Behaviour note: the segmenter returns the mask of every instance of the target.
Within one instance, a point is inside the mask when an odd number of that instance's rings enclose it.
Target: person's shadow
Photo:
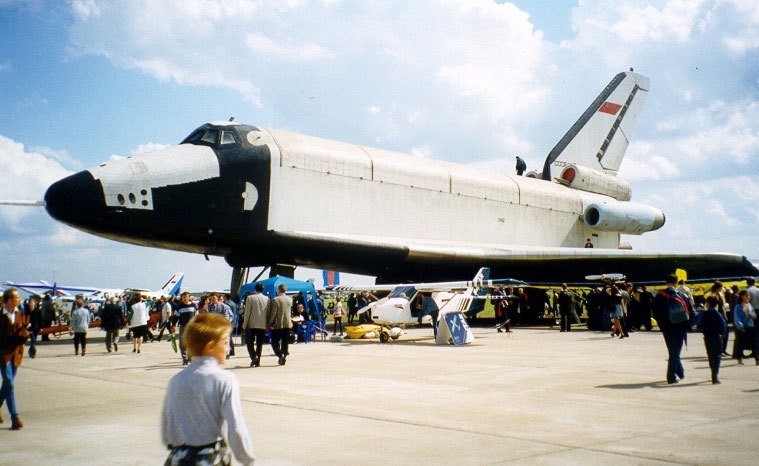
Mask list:
[[[666,388],[673,388],[685,386],[695,386],[705,384],[711,384],[711,381],[690,382],[686,383],[680,382],[674,384],[670,384],[665,381],[654,381],[652,382],[648,382],[625,384],[609,384],[596,386],[596,388],[604,388],[622,390],[631,390],[647,388],[653,388],[657,389]]]

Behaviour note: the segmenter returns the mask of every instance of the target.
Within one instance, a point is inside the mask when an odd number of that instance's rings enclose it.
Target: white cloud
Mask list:
[[[50,242],[53,246],[67,248],[73,248],[76,246],[81,245],[102,243],[102,241],[73,228],[68,227],[62,224],[56,224],[49,238]]]
[[[632,183],[639,181],[650,180],[666,180],[680,177],[681,173],[677,166],[674,165],[670,159],[663,155],[650,153],[655,147],[651,144],[645,144],[641,143],[628,148],[628,153],[620,170],[618,176]],[[630,154],[635,150],[636,155]]]
[[[411,154],[427,158],[432,158],[436,151],[430,146],[426,145],[421,147],[413,148],[410,152]]]
[[[171,147],[171,145],[155,143],[151,142],[149,143],[141,144],[136,149],[132,151],[130,155],[136,155],[148,153],[155,151],[161,150],[166,148]]]
[[[659,9],[652,6],[639,6],[633,3],[624,3],[618,4],[618,19],[609,26],[609,30],[628,43],[642,43],[648,41],[658,42],[675,41],[682,43],[689,41],[702,6],[702,2],[695,0],[673,0],[667,2]]]
[[[703,11],[703,0],[680,0],[658,1],[643,3],[617,2],[613,0],[603,0],[592,2],[582,2],[573,15],[574,26],[579,32],[579,39],[588,42],[594,39],[601,39],[600,47],[609,42],[620,42],[628,44],[663,43],[673,41],[683,44],[690,39]]]
[[[677,177],[699,180],[759,171],[759,101],[748,99],[728,103],[721,101],[711,101],[688,112],[675,112],[661,120],[658,125],[658,134],[653,134],[653,138],[632,143],[621,171],[624,176],[629,176],[631,180],[644,179],[663,179]],[[655,156],[663,157],[658,165],[666,171],[660,176],[650,176],[650,171],[644,170],[640,164],[650,160]],[[667,171],[667,166],[673,169]]]
[[[725,47],[728,51],[737,56],[741,56],[751,52],[755,55],[756,51],[759,47],[759,35],[757,32],[757,25],[759,25],[759,4],[752,0],[729,0],[718,3],[715,9],[723,8],[732,10],[729,17],[737,20],[729,27],[725,28],[725,35],[722,40]]]
[[[286,42],[279,42],[260,33],[251,33],[246,36],[245,43],[255,55],[265,55],[272,59],[276,59],[284,61],[301,61],[306,62],[320,60],[331,60],[335,58],[335,54],[325,47],[315,44],[309,44],[299,45]]]
[[[409,123],[416,134],[431,134],[434,125],[444,124],[441,119],[460,122],[473,137],[484,131],[498,144],[511,145],[520,151],[531,145],[511,126],[524,124],[524,114],[547,108],[548,91],[541,76],[553,68],[545,62],[546,50],[551,48],[528,20],[528,15],[510,4],[500,4],[487,0],[453,1],[424,0],[404,7],[404,14],[398,15],[398,5],[378,3],[341,4],[297,2],[284,3],[234,2],[219,4],[189,1],[114,5],[107,2],[86,3],[86,12],[98,10],[97,20],[90,14],[73,25],[71,39],[80,52],[102,55],[119,66],[138,68],[158,79],[186,85],[214,86],[235,90],[260,108],[282,109],[295,89],[308,89],[309,95],[321,96],[324,110],[335,122],[323,120],[318,124],[340,127],[339,118],[358,119],[362,107],[386,108],[393,101],[397,110],[384,116]],[[364,122],[365,140],[386,140],[388,122],[378,122],[375,114]],[[404,150],[416,144],[407,137],[391,142]],[[358,97],[350,106],[342,104],[346,96]]]
[[[58,152],[47,149],[40,149],[30,152],[26,150],[22,144],[0,135],[0,164],[4,171],[3,185],[0,191],[0,198],[7,200],[42,200],[47,187],[53,182],[72,173],[61,165],[56,159],[66,152]],[[12,230],[20,230],[28,227],[21,222],[41,208],[13,207],[0,207],[0,219]]]
[[[71,4],[73,10],[75,14],[79,20],[84,22],[88,21],[90,17],[96,17],[100,15],[100,9],[97,4],[97,0],[74,0]]]
[[[759,227],[759,216],[748,196],[759,193],[759,186],[756,181],[744,176],[711,179],[700,182],[638,183],[639,190],[635,193],[636,201],[656,205],[663,210],[666,216],[665,226],[657,231],[638,236],[626,237],[636,250],[644,251],[697,252],[726,252],[742,254],[756,260],[756,232]]]

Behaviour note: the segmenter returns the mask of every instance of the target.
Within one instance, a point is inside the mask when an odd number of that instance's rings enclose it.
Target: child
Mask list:
[[[204,313],[196,316],[189,322],[183,336],[186,342],[188,352],[192,358],[190,365],[171,378],[167,390],[162,412],[162,441],[172,450],[164,465],[231,464],[231,457],[224,438],[228,440],[235,457],[242,464],[254,464],[254,455],[252,442],[243,418],[238,381],[232,373],[219,367],[225,363],[231,327],[229,320],[221,314]],[[222,429],[226,422],[226,434]]]
[[[701,323],[705,346],[709,362],[713,384],[720,384],[718,376],[721,358],[722,346],[722,336],[727,333],[727,327],[723,317],[717,309],[719,301],[717,296],[711,295],[706,298],[707,309],[701,317]]]

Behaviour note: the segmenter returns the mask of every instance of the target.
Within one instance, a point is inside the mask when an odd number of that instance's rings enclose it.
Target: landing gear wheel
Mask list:
[[[382,343],[386,343],[389,341],[390,337],[390,336],[388,332],[383,330],[384,331],[381,331],[379,336],[381,344]]]

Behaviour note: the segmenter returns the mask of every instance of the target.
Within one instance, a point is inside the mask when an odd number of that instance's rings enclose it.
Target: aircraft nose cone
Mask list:
[[[56,182],[49,187],[45,194],[46,209],[51,217],[64,223],[77,227],[86,227],[99,218],[105,212],[104,197],[100,183],[93,178],[90,172],[84,171],[70,176]]]

